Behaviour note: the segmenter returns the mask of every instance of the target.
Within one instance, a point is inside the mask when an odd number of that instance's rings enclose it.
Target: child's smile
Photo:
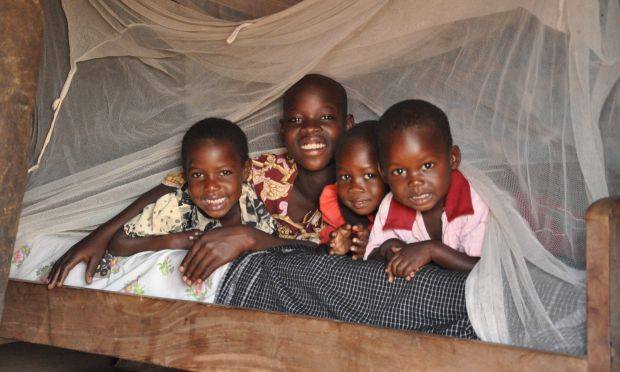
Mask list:
[[[397,200],[404,205],[421,212],[427,212],[438,208],[443,209],[445,197],[450,186],[451,171],[457,169],[460,162],[460,150],[455,146],[448,150],[445,144],[435,128],[425,125],[419,126],[411,127],[393,134],[389,139],[390,145],[383,163],[383,170],[385,178]]]
[[[303,168],[312,171],[323,170],[332,160],[335,150],[335,145],[341,133],[351,120],[342,110],[338,97],[325,88],[311,85],[289,97],[285,97],[283,117],[280,130],[282,137],[290,156]]]
[[[212,140],[206,140],[192,147],[188,154],[187,168],[187,177],[190,196],[198,208],[212,218],[220,219],[223,226],[240,222],[240,213],[238,204],[242,188],[242,183],[247,173],[247,167],[241,163],[240,155],[235,153],[232,146],[226,142],[216,142]]]

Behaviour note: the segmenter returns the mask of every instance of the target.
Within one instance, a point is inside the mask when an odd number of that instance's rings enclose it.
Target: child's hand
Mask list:
[[[245,250],[246,246],[251,245],[250,235],[255,229],[244,226],[236,226],[213,229],[195,238],[194,242],[190,250],[180,265],[179,269],[183,275],[183,280],[186,284],[191,285],[196,282],[199,283],[206,280],[216,269],[225,264],[232,261],[241,255]]]
[[[347,224],[342,226],[330,233],[330,240],[329,244],[330,248],[328,252],[331,255],[344,255],[351,251],[352,247],[352,243],[351,238],[352,234],[352,230],[351,225]]]
[[[385,270],[387,274],[389,283],[392,283],[396,277],[402,277],[409,282],[420,269],[420,268],[432,261],[432,253],[431,251],[433,244],[429,242],[420,242],[418,243],[409,244],[402,248],[392,247],[390,248],[393,255],[389,261]]]
[[[88,284],[92,283],[92,279],[95,273],[96,268],[101,261],[105,253],[110,238],[101,233],[95,232],[85,237],[72,247],[62,256],[55,262],[47,278],[48,288],[61,287],[70,271],[79,263],[83,262],[87,264],[85,279]]]
[[[352,244],[350,249],[352,253],[352,259],[355,260],[363,258],[365,254],[366,247],[368,243],[368,239],[370,234],[370,230],[366,226],[359,224],[353,226],[351,230],[352,234],[352,238],[351,240]]]

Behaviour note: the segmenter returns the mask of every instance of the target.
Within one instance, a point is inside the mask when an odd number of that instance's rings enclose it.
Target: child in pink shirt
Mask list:
[[[406,100],[393,105],[381,117],[378,133],[380,170],[391,191],[382,201],[376,216],[365,254],[365,258],[383,259],[387,261],[386,272],[391,283],[396,276],[410,280],[421,267],[431,262],[448,269],[470,271],[480,258],[488,213],[488,207],[458,169],[461,157],[459,147],[453,146],[448,120],[444,112],[436,106],[422,100]]]

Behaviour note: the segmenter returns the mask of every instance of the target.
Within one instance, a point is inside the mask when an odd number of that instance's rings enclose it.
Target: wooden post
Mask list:
[[[620,198],[608,198],[597,201],[589,207],[586,214],[587,236],[587,310],[588,314],[587,329],[587,358],[589,371],[620,371],[620,241]]]
[[[26,180],[27,158],[32,132],[32,118],[36,88],[36,80],[42,45],[43,19],[40,4],[35,0],[1,0],[0,5],[0,191],[0,315],[3,309],[4,298],[18,223]]]

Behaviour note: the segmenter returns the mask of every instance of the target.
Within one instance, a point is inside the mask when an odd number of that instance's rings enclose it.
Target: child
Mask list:
[[[387,260],[386,272],[391,283],[395,277],[402,277],[409,281],[423,265],[433,262],[445,268],[469,272],[477,262],[481,253],[488,213],[488,208],[466,179],[458,170],[460,162],[460,149],[453,145],[448,120],[443,111],[430,103],[419,100],[405,100],[389,108],[380,119],[378,135],[381,172],[391,191],[381,203],[370,235],[366,257]]]
[[[129,256],[144,251],[156,251],[166,249],[190,249],[198,236],[215,228],[242,225],[251,226],[269,234],[274,234],[277,230],[274,219],[270,215],[250,184],[243,182],[248,178],[251,165],[248,155],[248,146],[246,136],[238,126],[226,120],[214,118],[209,118],[194,124],[186,133],[182,141],[181,155],[184,172],[187,183],[176,191],[162,196],[154,203],[146,206],[140,215],[136,216],[124,225],[112,239],[109,250],[112,255],[121,256]],[[212,271],[209,262],[201,262],[198,256],[198,282],[205,280]]]
[[[335,154],[337,182],[324,188],[320,200],[320,209],[326,226],[320,233],[321,243],[329,243],[329,254],[342,255],[352,252],[352,259],[363,258],[374,215],[385,193],[385,186],[378,169],[378,156],[376,140],[376,133],[377,121],[367,121],[356,125],[342,136]]]

